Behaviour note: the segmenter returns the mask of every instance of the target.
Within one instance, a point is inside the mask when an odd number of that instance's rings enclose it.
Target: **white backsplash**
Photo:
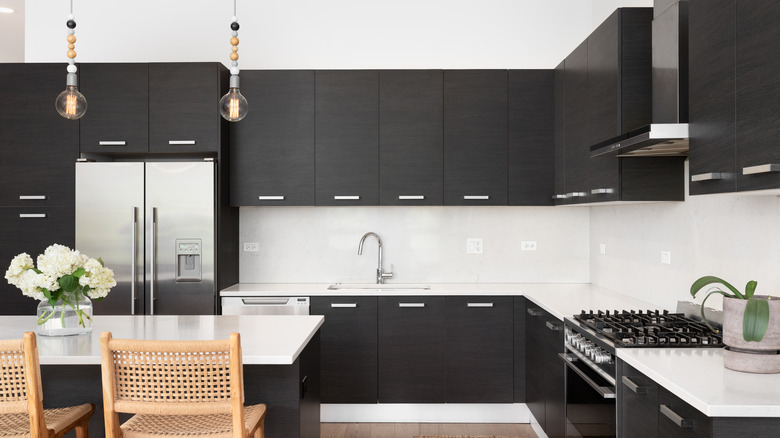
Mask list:
[[[589,213],[587,208],[519,207],[245,207],[240,209],[240,242],[259,242],[259,252],[240,252],[240,282],[245,283],[289,283],[374,282],[377,263],[377,241],[370,236],[366,241],[362,257],[357,254],[359,241],[363,234],[370,231],[376,232],[382,239],[385,271],[393,266],[394,278],[388,282],[407,283],[498,283],[507,282],[576,283],[589,281]],[[466,240],[474,237],[483,239],[484,253],[480,255],[466,254]],[[537,241],[537,251],[520,251],[520,243],[525,240]]]

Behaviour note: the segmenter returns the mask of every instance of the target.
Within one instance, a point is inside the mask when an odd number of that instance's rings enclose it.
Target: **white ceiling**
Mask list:
[[[24,54],[25,43],[24,32],[25,0],[0,0],[0,7],[7,7],[15,10],[16,12],[12,14],[8,14],[0,13],[0,39],[3,43],[0,46],[0,62],[24,62],[25,59]]]

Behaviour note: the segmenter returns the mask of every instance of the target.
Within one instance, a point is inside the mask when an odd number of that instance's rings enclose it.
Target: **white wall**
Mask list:
[[[0,63],[16,62],[24,62],[25,58],[24,19],[25,15],[25,0],[0,0],[0,7],[7,7],[16,11],[12,14],[0,13],[0,42]]]
[[[384,268],[388,270],[394,265],[394,283],[433,283],[570,282],[588,282],[588,245],[589,213],[587,208],[516,207],[251,207],[241,209],[240,242],[259,242],[260,252],[241,252],[240,257],[240,281],[265,283],[284,282],[321,283],[340,282],[374,283],[377,264],[377,244],[373,236],[366,239],[363,256],[357,255],[359,240],[364,233],[371,231],[378,233],[383,242]],[[470,237],[483,238],[484,249],[483,255],[467,255],[466,239]],[[524,240],[537,240],[538,251],[520,251],[520,243]]]
[[[623,292],[665,308],[674,310],[678,300],[690,300],[689,287],[698,277],[715,274],[741,289],[751,279],[759,282],[757,293],[776,295],[780,294],[780,197],[761,195],[700,195],[686,198],[685,202],[595,207],[591,208],[590,250],[591,256],[591,282],[600,286]],[[661,251],[671,251],[671,265],[661,264]],[[706,304],[720,309],[720,300],[713,296]],[[606,255],[599,255],[600,243],[606,244]]]

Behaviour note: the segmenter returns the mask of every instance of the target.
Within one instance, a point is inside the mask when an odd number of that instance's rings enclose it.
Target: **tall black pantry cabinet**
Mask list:
[[[0,152],[3,158],[0,162],[0,170],[4,183],[0,189],[0,232],[2,243],[0,247],[0,268],[4,273],[12,258],[22,252],[28,253],[34,260],[47,246],[56,243],[74,247],[74,219],[75,161],[78,156],[79,122],[62,118],[54,108],[54,100],[65,87],[65,64],[0,64]],[[2,280],[0,287],[4,300],[2,314],[33,315],[36,311],[37,301],[23,295],[22,291]]]

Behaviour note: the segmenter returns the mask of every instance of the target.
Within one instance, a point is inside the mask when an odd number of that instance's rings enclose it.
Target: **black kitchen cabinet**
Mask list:
[[[229,71],[219,63],[151,63],[149,67],[149,152],[173,153],[178,152],[219,152],[228,132],[227,123],[219,114],[218,103],[220,99],[227,91]]]
[[[75,244],[75,217],[74,206],[67,207],[33,206],[21,207],[0,207],[0,222],[3,228],[3,243],[0,247],[0,263],[5,271],[9,265],[12,259],[19,254],[26,253],[30,255],[34,261],[49,246],[56,243],[73,248]],[[0,291],[5,299],[1,315],[35,315],[38,301],[22,294],[21,290],[3,280],[0,284]]]
[[[554,143],[554,189],[553,200],[556,205],[560,205],[564,204],[566,197],[566,147],[565,114],[565,86],[566,80],[565,59],[554,70],[554,131],[553,135]]]
[[[736,61],[736,0],[689,0],[689,157],[690,183],[689,190],[691,195],[730,192],[736,191],[736,170],[735,166],[736,146],[736,97],[735,93]],[[771,95],[772,90],[762,90],[762,93]],[[761,61],[771,63],[768,58]]]
[[[379,73],[374,70],[354,70],[346,71],[331,70],[315,72],[315,169],[316,205],[379,205],[379,156],[378,139]]]
[[[250,103],[250,112],[240,123],[230,123],[230,191],[230,206],[303,206],[315,204],[314,161],[314,71],[293,71],[251,70],[241,72],[241,91]]]
[[[380,205],[443,205],[443,187],[443,74],[441,70],[381,70],[379,74],[379,184]]]
[[[658,397],[659,385],[651,379],[624,362],[618,361],[618,380],[616,388],[617,398],[617,411],[620,436],[626,438],[658,438]]]
[[[508,205],[553,205],[555,158],[554,120],[554,70],[509,70],[508,78]]]
[[[320,330],[321,336],[321,402],[326,403],[377,403],[377,297],[311,297],[311,315],[325,315],[325,321]]]
[[[506,70],[444,70],[444,205],[507,205],[507,102],[508,82]]]
[[[780,132],[780,59],[777,55],[780,51],[780,27],[777,22],[780,17],[780,2],[773,0],[757,0],[749,2],[736,2],[736,156],[737,190],[743,191],[780,188],[780,148],[776,145]]]
[[[149,151],[149,64],[143,63],[134,64],[116,63],[87,63],[79,65],[79,90],[87,97],[88,111],[79,121],[80,137],[80,152],[85,153],[144,153]]]
[[[526,334],[526,313],[527,299],[519,296],[514,298],[514,318],[513,322],[514,338],[514,403],[526,403],[526,347],[527,343]]]
[[[558,355],[563,352],[563,322],[531,302],[527,302],[526,313],[526,403],[533,416],[550,438],[565,437],[565,390],[564,383],[565,367]]]
[[[378,327],[379,343],[379,372],[378,399],[380,403],[445,403],[445,320],[446,310],[445,297],[417,296],[411,297],[379,297]]]
[[[460,297],[446,297],[446,403],[512,403],[514,399],[514,371],[513,344],[514,330],[513,326],[514,306],[513,297],[480,296]]]
[[[713,436],[713,428],[712,419],[680,399],[664,388],[659,386],[658,395],[658,437],[671,438],[708,438]],[[745,436],[741,434],[737,436]]]
[[[564,108],[565,168],[565,181],[566,193],[565,204],[574,204],[588,202],[588,174],[590,163],[590,155],[587,131],[588,113],[589,109],[587,100],[588,80],[588,45],[586,39],[565,60],[565,77],[564,84],[565,104]]]

